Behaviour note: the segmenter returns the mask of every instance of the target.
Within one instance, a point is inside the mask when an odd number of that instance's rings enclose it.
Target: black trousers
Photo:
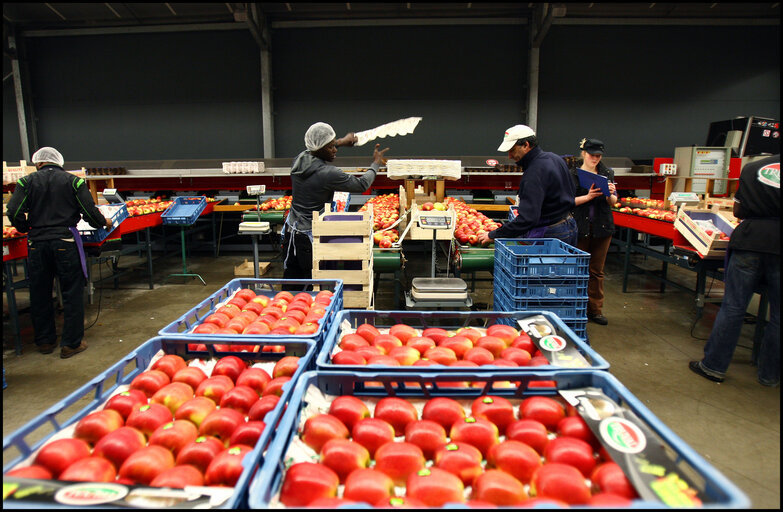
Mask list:
[[[312,251],[312,243],[306,234],[298,233],[293,234],[291,230],[287,230],[283,242],[283,246],[285,253],[285,268],[283,276],[284,279],[312,279],[312,266],[313,262]],[[312,285],[304,287],[298,286],[285,285],[282,289],[290,291],[308,291],[312,289]],[[293,244],[289,241],[292,234],[294,235]]]
[[[55,323],[55,314],[52,296],[54,277],[59,277],[64,309],[64,323],[60,346],[74,348],[79,346],[84,336],[84,292],[85,280],[77,247],[75,242],[68,242],[58,239],[48,240],[30,242],[28,247],[29,283],[31,311],[35,343],[39,345],[56,344],[57,338]]]

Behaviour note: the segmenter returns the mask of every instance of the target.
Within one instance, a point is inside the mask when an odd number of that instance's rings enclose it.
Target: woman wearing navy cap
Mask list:
[[[578,226],[578,236],[577,247],[590,254],[588,290],[588,319],[600,325],[607,325],[608,321],[602,312],[604,298],[603,285],[605,260],[611,241],[614,226],[611,208],[618,200],[614,180],[614,171],[605,166],[601,161],[605,148],[601,140],[584,138],[580,141],[581,161],[577,161],[577,166],[571,169],[572,179],[576,188],[575,207],[573,214]],[[589,190],[581,186],[578,175],[579,169],[606,177],[608,181],[609,195],[605,195],[601,189],[592,184]]]

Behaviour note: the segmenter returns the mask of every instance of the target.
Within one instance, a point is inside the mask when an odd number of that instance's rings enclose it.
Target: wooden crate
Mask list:
[[[234,267],[234,275],[237,277],[254,277],[255,275],[253,267],[253,262],[249,262],[246,258],[244,262],[239,265]],[[268,270],[271,263],[269,262],[259,262],[259,277],[264,275]]]
[[[708,234],[695,220],[710,220],[720,230],[731,237],[734,227],[731,219],[725,216],[723,212],[707,209],[700,209],[681,207],[678,211],[674,226],[694,247],[702,258],[709,259],[718,259],[724,257],[729,244],[729,240],[720,240],[717,232]]]
[[[3,184],[7,185],[15,183],[22,177],[36,171],[36,167],[33,165],[28,165],[26,161],[22,160],[18,165],[13,164],[10,166],[3,160]]]
[[[446,211],[438,211],[434,210],[428,211],[422,211],[415,201],[411,203],[410,217],[407,222],[413,223],[410,229],[408,236],[411,240],[433,240],[433,231],[429,229],[424,229],[419,226],[416,220],[419,216],[429,217],[434,217],[451,216],[451,229],[446,229],[436,230],[436,240],[451,240],[456,226],[456,212],[451,204]]]

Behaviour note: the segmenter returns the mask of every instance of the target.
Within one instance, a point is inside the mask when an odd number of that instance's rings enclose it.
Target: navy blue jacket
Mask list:
[[[518,216],[512,221],[508,222],[488,234],[491,239],[524,237],[532,228],[551,225],[563,219],[573,210],[575,191],[568,168],[563,158],[553,153],[543,151],[538,145],[525,155],[517,164],[524,170],[519,187]]]

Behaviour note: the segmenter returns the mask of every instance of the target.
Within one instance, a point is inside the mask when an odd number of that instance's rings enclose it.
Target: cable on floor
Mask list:
[[[84,329],[85,331],[89,329],[94,326],[97,322],[101,311],[102,287],[98,289],[99,292],[98,309],[95,320],[89,326]],[[102,265],[98,265],[99,273],[99,282],[103,281],[102,280]],[[89,285],[92,283],[88,283],[88,287]]]
[[[690,336],[695,339],[701,341],[705,341],[709,338],[701,338],[694,335],[694,330],[697,324],[701,317],[699,315],[693,322],[690,329]],[[713,276],[710,282],[710,285],[704,297],[709,296],[715,279]]]

